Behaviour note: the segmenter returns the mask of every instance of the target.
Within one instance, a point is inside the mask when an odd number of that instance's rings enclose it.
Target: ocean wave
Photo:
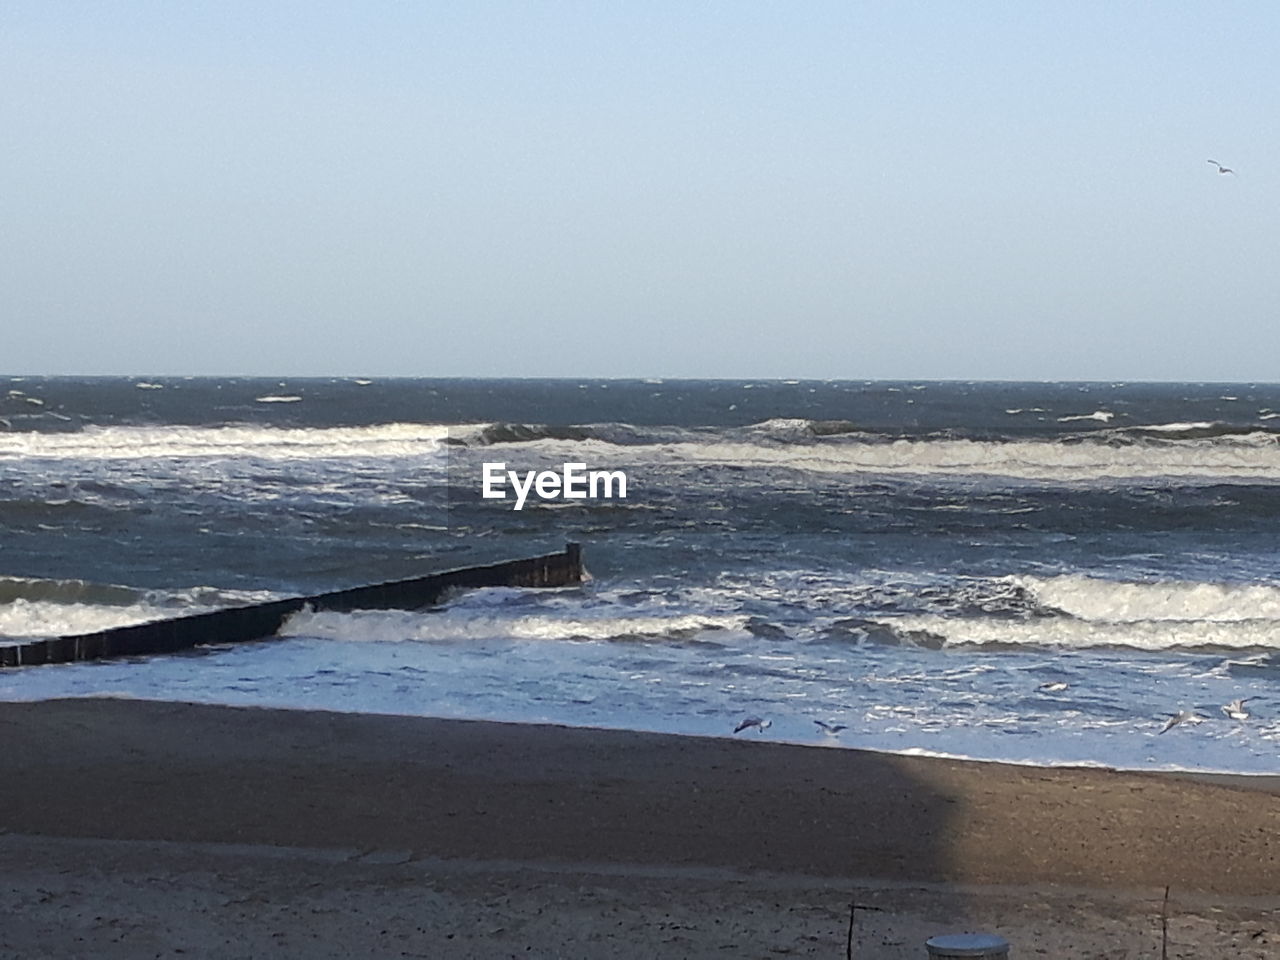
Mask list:
[[[1183,581],[1124,582],[1073,574],[1048,577],[1023,575],[989,578],[963,578],[941,584],[882,583],[849,597],[855,615],[819,616],[813,623],[816,637],[825,642],[912,646],[934,649],[968,645],[1002,647],[1181,649],[1280,649],[1280,585]]]
[[[591,454],[598,462],[621,466],[692,464],[791,469],[822,474],[889,474],[998,476],[1041,481],[1079,481],[1173,477],[1237,480],[1280,479],[1280,434],[1222,424],[1157,424],[1038,439],[1017,438],[975,439],[940,436],[914,438],[864,431],[850,421],[774,419],[744,428],[702,429],[637,427],[621,423],[554,427],[536,424],[496,424],[451,429],[449,442],[470,447],[536,444],[539,453],[577,458]]]
[[[469,447],[480,447],[504,444],[536,443],[542,441],[586,442],[594,441],[621,446],[638,446],[668,444],[705,444],[717,438],[740,438],[750,442],[811,442],[828,437],[840,437],[857,434],[873,437],[852,421],[776,418],[743,428],[696,428],[669,426],[638,426],[633,424],[614,422],[561,425],[540,423],[499,422],[450,428],[449,443]]]
[[[774,467],[828,474],[899,474],[1010,477],[1029,480],[1077,482],[1095,480],[1173,477],[1228,479],[1237,480],[1280,479],[1280,444],[1243,444],[1206,441],[1114,445],[1103,442],[1065,443],[1045,440],[983,441],[962,439],[906,440],[870,443],[845,438],[836,443],[781,447],[733,442],[670,445],[662,449],[662,462],[714,463],[748,467]]]
[[[707,433],[686,428],[672,427],[643,427],[625,423],[610,422],[589,424],[559,425],[539,423],[496,422],[487,424],[455,425],[448,427],[447,444],[465,447],[485,447],[497,445],[533,444],[543,441],[578,443],[593,441],[623,447],[685,442],[695,442]]]
[[[62,604],[75,604],[113,606],[126,606],[137,603],[143,598],[143,591],[130,587],[111,584],[102,584],[76,579],[42,579],[11,577],[0,577],[0,607],[20,601],[37,601]]]
[[[872,621],[882,634],[867,631],[867,640],[940,648],[970,646],[1059,648],[1063,649],[1130,648],[1149,651],[1184,649],[1197,650],[1230,649],[1280,649],[1280,636],[1275,619],[1224,621],[1150,621],[1100,622],[1065,616],[1019,620],[976,618],[952,618],[934,615],[909,615]]]
[[[91,633],[112,628],[165,619],[177,615],[173,609],[141,601],[125,605],[20,599],[0,605],[0,637],[16,639],[68,636]],[[197,608],[181,612],[200,612]]]
[[[48,460],[125,460],[160,458],[247,457],[274,460],[326,459],[373,456],[387,457],[419,455],[432,452],[448,437],[448,426],[406,423],[397,423],[363,427],[308,428],[281,428],[248,424],[200,427],[178,426],[131,426],[89,427],[81,431],[56,433],[0,433],[0,457]]]
[[[253,458],[267,460],[315,460],[357,457],[389,458],[431,455],[447,445],[484,449],[495,445],[611,466],[721,465],[734,467],[791,469],[818,474],[898,474],[1008,477],[1039,481],[1084,481],[1114,479],[1177,478],[1272,481],[1280,478],[1280,433],[1216,423],[1169,423],[1112,429],[1057,438],[977,439],[937,436],[912,438],[866,432],[850,421],[774,420],[744,428],[640,427],[622,422],[565,426],[528,423],[449,424],[393,423],[362,427],[292,428],[231,424],[220,426],[113,426],[54,433],[0,433],[0,459],[65,460],[129,460],[172,458]]]
[[[497,444],[525,443],[548,439],[573,441],[597,438],[596,430],[589,426],[558,426],[543,424],[498,422],[471,428],[455,427],[449,431],[449,442],[469,446],[489,446]]]
[[[280,595],[270,591],[226,589],[204,586],[165,590],[153,590],[70,579],[35,579],[4,577],[0,579],[0,636],[13,639],[78,635],[123,626],[167,619],[278,599]]]
[[[1126,425],[1094,434],[1097,438],[1135,439],[1202,440],[1220,438],[1258,444],[1271,444],[1280,440],[1280,432],[1273,428],[1261,427],[1255,424],[1243,424],[1220,421],[1198,421]]]
[[[866,434],[867,430],[852,421],[840,419],[830,420],[817,420],[797,418],[775,418],[752,425],[747,429],[769,439],[790,442],[804,442],[826,437],[840,437],[855,434]]]
[[[372,610],[343,613],[306,610],[290,617],[280,632],[281,636],[318,638],[345,641],[401,642],[406,641],[453,642],[545,640],[550,641],[691,641],[709,632],[746,630],[749,618],[744,615],[703,615],[590,617],[537,614],[494,616],[472,609],[426,613]]]
[[[1104,423],[1110,422],[1115,416],[1114,412],[1102,410],[1097,410],[1090,414],[1072,415],[1062,416],[1057,418],[1057,422],[1062,423],[1078,421],[1096,421]]]
[[[1261,584],[1237,584],[1185,581],[1128,582],[1108,580],[1080,575],[1064,575],[1050,578],[1023,576],[1010,577],[1008,582],[1026,591],[1039,604],[1082,620],[1118,624],[1171,621],[1225,623],[1270,621],[1280,637],[1280,586]]]

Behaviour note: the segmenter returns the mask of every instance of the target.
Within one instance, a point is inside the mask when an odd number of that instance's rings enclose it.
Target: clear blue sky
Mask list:
[[[1277,380],[1280,376],[1280,4],[1216,2],[453,2],[5,2],[0,8],[0,372],[463,376],[619,376]],[[1238,171],[1219,176],[1210,157]]]

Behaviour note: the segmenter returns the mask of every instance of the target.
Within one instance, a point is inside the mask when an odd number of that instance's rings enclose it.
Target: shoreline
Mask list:
[[[234,710],[255,710],[285,714],[319,714],[341,716],[381,717],[389,719],[491,724],[501,726],[593,731],[726,742],[763,742],[790,747],[834,750],[877,755],[1049,771],[1101,771],[1125,774],[1177,777],[1211,784],[1280,793],[1280,773],[1167,767],[1124,767],[1089,761],[1045,762],[969,756],[911,747],[902,750],[852,745],[823,738],[805,740],[747,734],[689,732],[633,727],[618,727],[545,720],[520,720],[347,710],[304,706],[220,703],[211,701],[179,700],[99,693],[24,699],[0,699],[0,705],[87,701],[110,701],[172,704]]]

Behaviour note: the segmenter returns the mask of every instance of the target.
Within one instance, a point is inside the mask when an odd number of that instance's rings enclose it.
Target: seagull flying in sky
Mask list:
[[[832,735],[838,734],[841,731],[847,729],[847,725],[823,721],[815,719],[813,722],[826,733]]]
[[[771,725],[771,720],[765,719],[755,716],[751,716],[742,720],[733,731],[736,734],[742,731],[753,727],[757,728],[759,732],[762,732]]]
[[[1212,159],[1205,161],[1216,166],[1218,174],[1228,174],[1235,175],[1235,171],[1232,169],[1224,166],[1217,161]]]

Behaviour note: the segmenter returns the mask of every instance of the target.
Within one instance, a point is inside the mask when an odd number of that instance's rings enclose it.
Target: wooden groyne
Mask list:
[[[263,639],[275,635],[288,617],[306,608],[340,612],[364,609],[417,609],[437,604],[447,590],[483,587],[561,587],[581,582],[583,575],[580,544],[569,543],[561,553],[474,567],[309,596],[303,596],[108,629],[94,633],[41,639],[10,646],[0,646],[0,668],[177,652],[202,645],[237,643]]]

